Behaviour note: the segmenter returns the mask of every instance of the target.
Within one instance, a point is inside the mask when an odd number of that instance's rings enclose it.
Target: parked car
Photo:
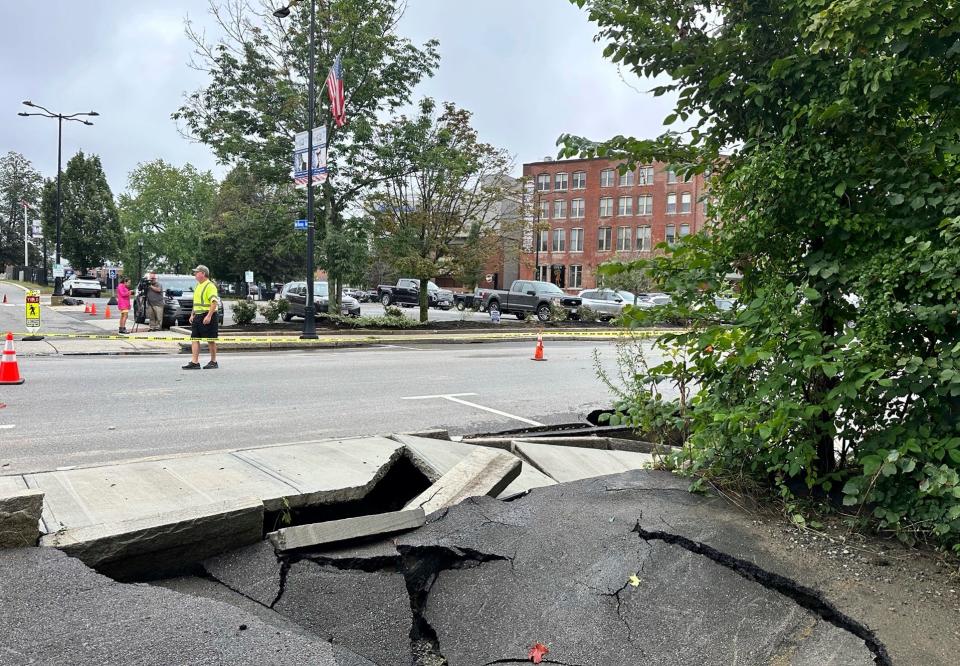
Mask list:
[[[281,291],[281,297],[289,302],[289,309],[284,315],[284,321],[291,321],[294,316],[302,318],[306,315],[307,289],[306,281],[300,282],[291,282],[284,285]],[[313,286],[315,314],[327,313],[329,309],[329,287],[327,282],[315,281]],[[360,317],[360,304],[355,298],[347,296],[341,296],[341,314],[356,317]]]
[[[90,276],[79,276],[74,274],[64,280],[62,284],[62,289],[64,293],[70,296],[85,295],[99,298],[101,296],[102,286],[100,282],[96,277]]]
[[[466,309],[479,309],[480,301],[476,293],[454,293],[454,299],[456,310],[463,311]]]
[[[175,325],[187,326],[193,306],[193,292],[198,283],[193,275],[162,274],[149,274],[142,277],[134,293],[133,307],[134,321],[139,324],[147,323],[147,317],[145,305],[146,289],[151,275],[155,276],[164,293],[164,310],[162,326],[166,328]],[[223,325],[225,308],[221,305],[217,310],[218,324]]]
[[[590,308],[596,312],[601,320],[609,320],[619,316],[626,305],[633,305],[635,300],[640,303],[639,299],[635,299],[634,293],[604,288],[580,291],[579,296],[582,301],[582,305]]]
[[[571,318],[576,318],[582,301],[579,297],[569,296],[558,286],[548,282],[524,280],[515,280],[509,290],[498,290],[484,289],[478,290],[478,296],[484,309],[488,311],[498,311],[503,314],[513,314],[522,321],[534,313],[540,321],[548,321],[551,317],[551,303],[563,307]]]
[[[378,299],[384,307],[392,305],[405,305],[412,306],[419,305],[420,299],[420,279],[399,278],[396,285],[378,285]],[[428,281],[428,306],[446,310],[452,308],[454,304],[454,297],[451,291],[439,288],[433,281]]]

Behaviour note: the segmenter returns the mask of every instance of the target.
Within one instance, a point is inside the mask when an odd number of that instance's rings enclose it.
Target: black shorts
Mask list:
[[[212,338],[214,339],[218,337],[218,318],[215,312],[209,324],[204,324],[203,320],[206,314],[199,314],[194,316],[192,324],[192,330],[191,339]]]

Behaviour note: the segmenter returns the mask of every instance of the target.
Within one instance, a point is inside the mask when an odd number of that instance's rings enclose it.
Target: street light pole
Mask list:
[[[138,239],[138,267],[137,280],[139,281],[143,276],[142,259],[143,243],[143,239],[142,237]]]
[[[17,114],[24,117],[37,116],[49,118],[56,118],[58,122],[58,149],[57,182],[55,262],[58,266],[61,261],[61,227],[62,193],[61,181],[62,163],[62,124],[64,120],[73,120],[91,126],[95,123],[83,119],[84,116],[93,117],[99,116],[98,112],[94,111],[69,114],[55,113],[28,100],[22,103],[31,108],[41,109],[42,113],[38,112],[29,113],[21,112]],[[63,297],[62,287],[63,276],[55,276],[55,285],[53,297]]]
[[[308,77],[308,119],[307,196],[307,208],[306,277],[307,291],[304,316],[304,326],[301,339],[317,339],[315,316],[316,312],[314,296],[314,268],[315,236],[313,169],[314,152],[313,131],[315,116],[315,0],[310,0],[309,56]],[[290,4],[274,11],[274,16],[281,20],[290,15],[290,7],[298,0],[291,0]]]

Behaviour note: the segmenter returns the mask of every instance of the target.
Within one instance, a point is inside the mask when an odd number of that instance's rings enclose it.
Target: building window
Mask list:
[[[674,245],[676,239],[675,236],[675,225],[671,224],[666,225],[666,231],[665,238],[666,242],[670,245]]]
[[[613,197],[605,197],[600,199],[600,206],[599,215],[602,217],[609,217],[613,215]]]
[[[574,199],[571,203],[571,217],[575,219],[581,219],[585,217],[585,212],[584,199]]]
[[[550,175],[545,173],[537,175],[537,191],[544,192],[549,191],[550,187]]]
[[[638,185],[653,185],[654,181],[654,166],[641,166],[638,171]]]
[[[641,226],[637,228],[637,250],[644,252],[650,252],[652,245],[651,226]]]
[[[548,249],[549,237],[549,230],[540,230],[539,234],[538,243],[538,250],[545,253]]]
[[[680,232],[679,234],[681,238],[689,236],[690,232],[690,224],[680,224]]]
[[[633,213],[632,208],[633,201],[632,197],[620,197],[618,203],[618,216],[632,216]]]
[[[555,176],[554,189],[558,191],[566,191],[568,188],[568,173],[557,173]]]
[[[617,251],[628,251],[632,250],[632,227],[617,227]]]
[[[673,170],[669,170],[666,172],[667,176],[667,184],[677,184],[677,178],[676,174]]]
[[[680,213],[690,213],[692,206],[692,193],[686,192],[681,194],[681,204]]]
[[[550,206],[550,202],[545,200],[540,200],[539,205],[539,219],[544,220],[549,219]]]
[[[667,195],[666,214],[676,214],[677,210],[677,197],[676,193],[671,193]]]
[[[564,229],[554,229],[553,234],[553,241],[552,252],[565,252],[566,238],[566,233]]]
[[[612,187],[614,184],[614,169],[604,169],[600,175],[601,179],[600,183],[601,187]]]
[[[545,282],[549,281],[549,265],[540,265],[538,267],[536,279]]]
[[[653,195],[640,195],[637,200],[637,215],[653,215]]]
[[[553,219],[565,219],[567,216],[567,204],[566,200],[561,199],[554,201],[554,210]]]
[[[583,228],[575,228],[571,230],[570,245],[570,252],[582,252],[583,248],[584,232]]]
[[[612,244],[612,227],[598,227],[598,251],[607,251],[611,250]]]
[[[570,265],[570,282],[569,286],[572,288],[582,288],[582,265]]]
[[[619,184],[621,187],[634,185],[634,171],[628,171],[619,175]]]
[[[586,189],[586,172],[581,171],[573,173],[573,189]]]

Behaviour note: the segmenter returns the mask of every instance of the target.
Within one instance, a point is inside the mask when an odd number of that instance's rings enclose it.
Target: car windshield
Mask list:
[[[314,282],[314,297],[328,297],[329,295],[328,282]]]
[[[620,290],[615,292],[617,296],[622,299],[626,303],[634,303],[635,299],[635,295],[628,291]]]
[[[552,293],[560,295],[565,295],[565,292],[556,285],[552,283],[542,282],[535,282],[536,287],[538,292],[545,293]]]
[[[197,283],[194,278],[180,277],[174,277],[166,278],[158,277],[158,281],[163,289],[181,293],[192,292]]]

